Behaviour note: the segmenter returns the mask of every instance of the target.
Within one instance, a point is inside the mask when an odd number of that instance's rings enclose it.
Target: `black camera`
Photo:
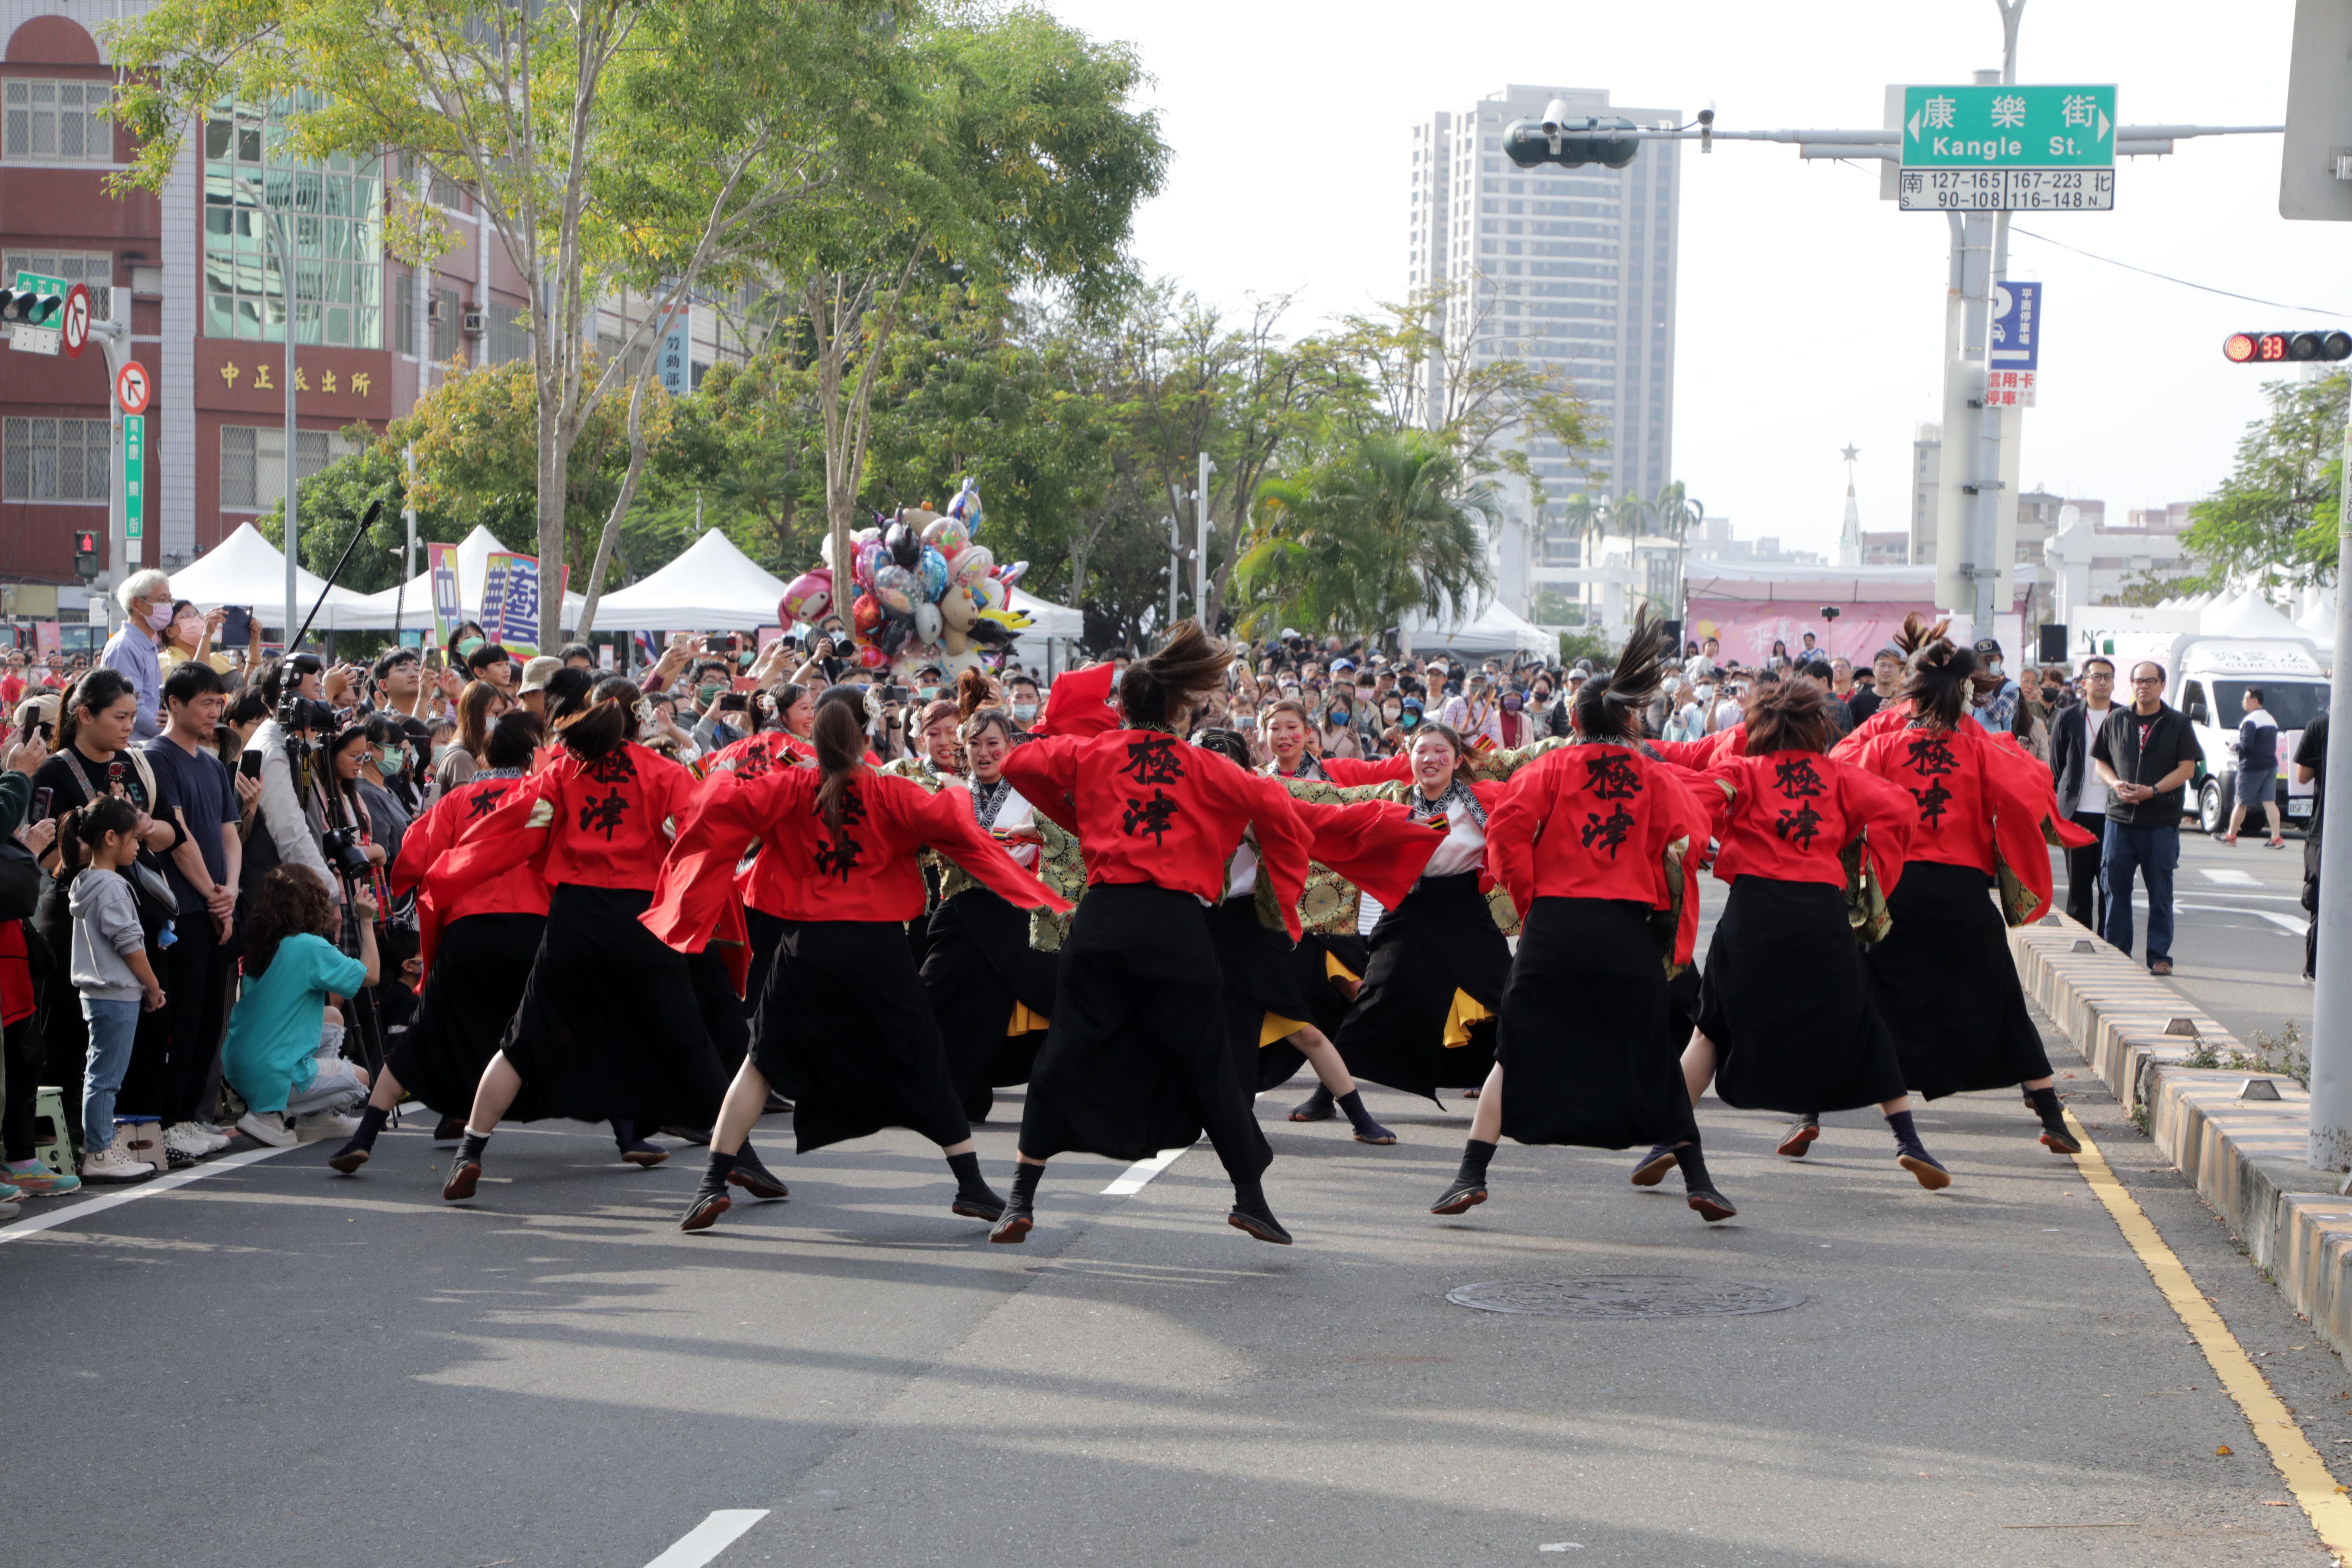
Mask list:
[[[349,879],[363,878],[369,874],[372,866],[363,847],[359,841],[359,831],[355,826],[342,826],[325,830],[320,838],[321,852],[341,876]]]

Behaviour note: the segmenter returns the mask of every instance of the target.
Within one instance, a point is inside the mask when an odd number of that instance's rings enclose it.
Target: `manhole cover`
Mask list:
[[[1746,1281],[1654,1276],[1611,1276],[1566,1280],[1506,1280],[1467,1285],[1447,1293],[1451,1303],[1486,1311],[1576,1318],[1655,1319],[1691,1316],[1750,1314],[1783,1310],[1806,1301],[1804,1293]]]

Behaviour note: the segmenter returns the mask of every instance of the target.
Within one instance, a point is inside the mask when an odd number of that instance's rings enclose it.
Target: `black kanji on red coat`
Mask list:
[[[1797,803],[1793,809],[1781,810],[1775,824],[1776,834],[1785,841],[1793,842],[1801,850],[1809,848],[1819,833],[1822,816],[1810,803],[1828,793],[1828,787],[1811,757],[1800,755],[1777,762],[1774,787],[1786,798]]]
[[[1581,831],[1582,846],[1588,849],[1605,848],[1613,861],[1619,849],[1625,844],[1637,820],[1621,800],[1605,819],[1598,812],[1586,813],[1586,825]]]
[[[1171,828],[1179,811],[1179,803],[1163,791],[1155,789],[1150,800],[1128,797],[1121,826],[1122,831],[1130,837],[1150,833],[1155,839],[1155,844],[1164,847],[1164,836]]]
[[[500,786],[478,790],[469,797],[467,819],[469,823],[486,816],[497,808],[506,792],[506,786]]]
[[[1158,786],[1178,782],[1185,776],[1179,742],[1173,736],[1153,734],[1127,745],[1128,761],[1119,770],[1133,778],[1138,784]]]
[[[1957,771],[1958,766],[1948,734],[1924,734],[1908,740],[1906,763],[1914,773],[1928,780],[1926,789],[1906,786],[1920,808],[1920,823],[1930,827],[1940,827],[1940,820],[1954,795],[1945,784],[1941,776]]]
[[[1622,800],[1639,796],[1643,788],[1640,772],[1627,755],[1604,753],[1586,760],[1587,792],[1602,800]]]
[[[831,840],[819,846],[813,858],[819,876],[830,876],[845,884],[862,855],[862,847],[857,841],[843,834],[838,834]]]
[[[623,824],[631,802],[616,789],[602,796],[592,796],[580,806],[579,827],[583,832],[601,832],[609,844]]]
[[[586,776],[596,783],[608,784],[636,780],[638,776],[636,766],[626,747],[620,746],[603,756],[587,761],[583,766]]]

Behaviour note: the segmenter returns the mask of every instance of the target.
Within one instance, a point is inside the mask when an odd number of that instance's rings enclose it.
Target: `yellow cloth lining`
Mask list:
[[[1269,1011],[1264,1015],[1259,1045],[1261,1049],[1289,1037],[1307,1027],[1305,1024]]]
[[[1471,1026],[1496,1016],[1466,993],[1456,988],[1445,1024],[1444,1044],[1449,1049],[1469,1045]]]
[[[1325,954],[1326,979],[1344,979],[1350,982],[1360,982],[1360,976],[1349,970],[1337,959],[1336,955],[1327,951]]]
[[[1008,1037],[1046,1030],[1049,1026],[1050,1019],[1026,1007],[1025,1004],[1016,1000],[1012,1010],[1006,1032]]]

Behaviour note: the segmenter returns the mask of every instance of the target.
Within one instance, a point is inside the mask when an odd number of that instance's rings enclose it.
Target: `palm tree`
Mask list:
[[[1486,561],[1486,516],[1496,502],[1487,489],[1468,484],[1458,458],[1426,431],[1411,430],[1364,437],[1300,475],[1267,482],[1258,492],[1255,536],[1235,568],[1235,583],[1251,599],[1236,622],[1247,633],[1277,620],[1375,637],[1412,612],[1459,617],[1492,583]]]
[[[1702,521],[1704,514],[1704,502],[1688,498],[1684,481],[1677,479],[1662,486],[1654,502],[1658,521],[1665,533],[1678,542],[1685,540],[1689,527]]]
[[[1658,514],[1655,503],[1635,492],[1629,492],[1616,502],[1613,511],[1614,519],[1620,525],[1629,543],[1647,531],[1650,524],[1656,521]]]

